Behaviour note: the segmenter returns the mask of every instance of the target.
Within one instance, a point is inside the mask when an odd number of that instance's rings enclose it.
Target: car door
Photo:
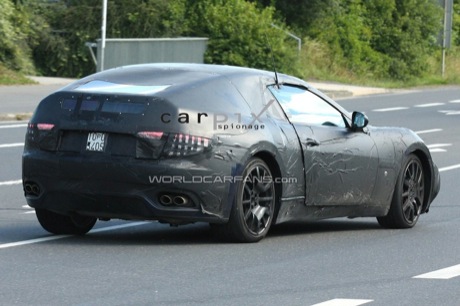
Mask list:
[[[280,103],[286,115],[295,129],[302,145],[304,161],[306,189],[306,203],[310,205],[328,206],[333,205],[344,205],[371,204],[370,198],[375,185],[378,162],[378,153],[374,142],[368,133],[364,131],[352,131],[348,120],[336,105],[327,101],[305,88],[297,86],[284,85],[280,87],[271,87],[270,89]]]

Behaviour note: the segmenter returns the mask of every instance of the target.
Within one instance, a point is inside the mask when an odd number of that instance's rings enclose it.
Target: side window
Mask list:
[[[317,125],[343,127],[346,127],[344,119],[340,111],[335,108],[326,101],[305,89],[298,87],[285,85],[280,88],[270,87],[272,93],[280,103],[284,111],[292,123],[297,123],[311,125]]]
[[[267,89],[264,92],[265,107],[267,107],[267,114],[271,117],[275,119],[280,120],[287,122],[286,117],[281,106],[277,103],[275,98],[271,92]]]

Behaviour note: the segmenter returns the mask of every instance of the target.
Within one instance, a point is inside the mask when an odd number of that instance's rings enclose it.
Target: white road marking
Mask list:
[[[28,210],[22,213],[24,214],[30,214],[35,213],[35,210],[33,208],[26,204],[27,205],[23,205],[22,208],[26,210]]]
[[[0,144],[0,148],[4,148],[17,147],[24,146],[24,143],[12,143],[10,144]]]
[[[420,108],[431,107],[445,105],[445,103],[437,102],[436,103],[432,103],[422,104],[416,105],[414,106]]]
[[[1,244],[0,245],[0,249],[4,249],[14,247],[25,245],[38,243],[42,242],[55,240],[71,237],[71,235],[59,235],[55,236],[52,236],[34,239],[27,240],[16,242]]]
[[[460,276],[460,264],[458,265],[457,265],[442,269],[423,274],[416,276],[412,277],[414,278],[431,279],[449,279]]]
[[[8,181],[0,182],[0,186],[8,186],[22,184],[22,179],[20,180]]]
[[[424,134],[429,133],[440,132],[444,130],[442,129],[430,129],[428,130],[417,131],[414,133],[419,134]]]
[[[453,145],[449,143],[441,143],[439,144],[431,144],[426,146],[430,149],[433,148],[448,147]]]
[[[355,299],[341,299],[337,298],[331,300],[316,304],[312,305],[313,306],[355,306],[362,305],[368,303],[373,302],[373,300]]]
[[[0,125],[0,129],[13,128],[27,127],[27,124],[14,124],[10,125]]]
[[[448,102],[450,103],[460,103],[460,99],[456,99],[458,100],[452,100]]]
[[[46,237],[27,240],[15,242],[10,243],[0,244],[0,249],[3,249],[15,247],[24,245],[33,244],[49,241],[57,240],[65,238],[72,237],[72,235],[56,235],[54,236],[50,236]],[[131,223],[113,226],[105,227],[97,229],[91,230],[88,234],[116,230],[131,227],[143,225],[148,223],[150,222],[133,222],[135,223]]]
[[[439,168],[439,172],[449,171],[451,170],[458,169],[460,168],[460,164],[456,164],[458,165],[446,166],[448,167]]]
[[[372,111],[377,112],[385,112],[396,111],[410,109],[407,107],[392,107],[394,108],[389,108],[375,109]]]
[[[444,152],[446,152],[446,150],[441,148],[443,147],[447,147],[452,145],[453,144],[442,143],[440,144],[435,144],[427,145],[427,146],[431,153]]]
[[[443,113],[447,115],[460,115],[460,111],[454,110],[439,110],[440,113]]]
[[[429,149],[431,153],[435,153],[448,152],[444,149],[438,148],[432,148],[434,149]]]

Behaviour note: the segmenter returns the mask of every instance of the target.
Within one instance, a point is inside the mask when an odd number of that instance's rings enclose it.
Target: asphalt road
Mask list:
[[[41,85],[29,85],[7,86],[0,86],[0,114],[17,113],[28,113],[33,111],[40,100],[44,98],[51,93],[63,87],[64,87],[65,83],[58,83],[45,86]]]
[[[380,228],[374,218],[332,220],[312,223],[286,224],[274,228],[264,240],[256,244],[229,244],[216,241],[205,223],[174,228],[156,223],[111,221],[98,223],[94,230],[84,237],[50,235],[40,227],[32,210],[26,206],[20,183],[21,155],[26,122],[0,122],[0,305],[320,305],[324,306],[371,305],[437,305],[458,306],[460,302],[460,189],[457,184],[460,174],[460,88],[439,89],[347,99],[339,102],[348,109],[366,111],[372,124],[404,126],[417,131],[430,147],[435,161],[441,170],[442,188],[429,213],[421,217],[418,224],[411,230],[388,230]],[[10,96],[17,101],[27,99],[29,93]]]

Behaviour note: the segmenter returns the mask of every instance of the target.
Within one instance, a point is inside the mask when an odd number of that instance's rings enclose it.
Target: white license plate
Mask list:
[[[86,150],[89,151],[100,152],[104,152],[107,140],[108,135],[106,133],[90,132],[88,135],[87,143],[86,146]]]

